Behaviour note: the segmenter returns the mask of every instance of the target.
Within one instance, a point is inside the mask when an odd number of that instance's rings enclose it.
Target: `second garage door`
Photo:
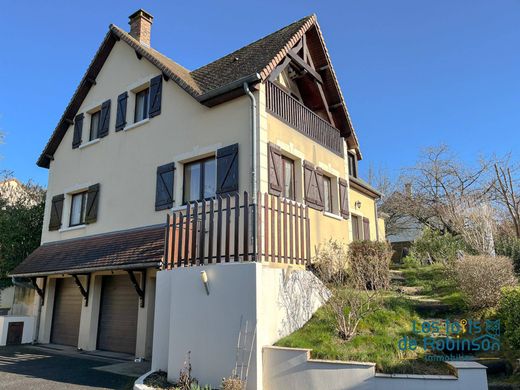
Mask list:
[[[100,314],[98,332],[98,349],[103,350],[133,354],[135,353],[136,336],[137,330],[138,296],[127,275],[119,275],[117,276],[103,276],[102,285]]]
[[[51,342],[58,344],[77,346],[78,342],[79,328],[82,303],[82,296],[77,286],[72,278],[60,278],[56,280],[55,298],[53,312],[53,318],[51,334]]]

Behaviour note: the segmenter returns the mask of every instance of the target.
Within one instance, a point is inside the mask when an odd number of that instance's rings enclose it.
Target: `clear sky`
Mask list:
[[[520,149],[520,0],[448,0],[426,1],[409,0],[277,1],[122,1],[4,1],[1,5],[0,35],[2,39],[0,51],[0,130],[6,134],[5,143],[0,146],[0,169],[13,170],[20,179],[46,184],[48,170],[37,167],[35,163],[111,23],[128,30],[127,17],[140,6],[153,14],[152,45],[189,69],[198,67],[311,13],[316,13],[359,138],[364,158],[360,165],[362,175],[366,176],[369,164],[397,175],[400,168],[412,164],[423,147],[447,142],[464,160],[474,160],[480,154],[513,152],[517,159]]]

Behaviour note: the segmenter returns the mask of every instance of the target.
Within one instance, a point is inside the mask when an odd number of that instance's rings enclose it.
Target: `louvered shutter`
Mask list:
[[[339,181],[339,191],[340,207],[340,211],[341,215],[345,218],[349,218],[349,202],[348,189],[348,185],[346,180],[340,178]]]
[[[117,103],[116,123],[115,128],[116,131],[120,131],[124,129],[126,125],[126,118],[127,106],[128,94],[129,93],[125,92],[118,96]]]
[[[151,118],[156,116],[160,114],[161,112],[162,87],[162,74],[151,79],[150,84],[149,107],[149,117]]]
[[[83,113],[76,116],[74,122],[74,131],[73,135],[72,148],[78,148],[80,145],[82,141],[82,135],[83,123],[84,115]]]
[[[98,132],[98,138],[102,138],[108,135],[109,131],[110,113],[111,100],[108,100],[104,102],[103,102],[101,107],[100,120]]]
[[[283,173],[282,168],[282,160],[281,149],[277,146],[273,144],[269,143],[268,146],[268,162],[269,178],[269,182],[268,193],[278,196],[282,193],[282,177]]]
[[[308,206],[320,211],[323,210],[323,175],[321,171],[316,169],[310,162],[304,161],[303,167],[304,169],[304,194],[306,203]]]
[[[174,179],[175,163],[170,163],[165,165],[157,167],[156,182],[156,189],[155,210],[157,211],[167,209],[172,207],[174,199],[173,193],[174,187]]]
[[[51,204],[51,209],[49,225],[49,230],[52,231],[60,229],[61,225],[63,208],[64,200],[64,194],[53,196]]]
[[[97,221],[98,208],[99,200],[99,193],[100,185],[96,184],[88,187],[87,197],[87,201],[85,219],[85,223],[89,224]]]
[[[238,177],[239,173],[238,156],[238,144],[233,144],[217,150],[216,162],[217,166],[217,184],[216,193],[219,194],[238,192]]]
[[[368,218],[363,218],[363,239],[369,241],[370,239],[370,223]]]

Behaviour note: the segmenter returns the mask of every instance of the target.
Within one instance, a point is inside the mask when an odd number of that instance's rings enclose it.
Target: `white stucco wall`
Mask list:
[[[5,346],[6,344],[9,323],[14,322],[24,322],[23,328],[21,344],[25,344],[33,342],[34,323],[34,317],[30,316],[0,316],[0,346]]]
[[[0,309],[4,309],[11,308],[13,304],[14,300],[15,286],[10,286],[0,290]]]
[[[183,268],[158,272],[157,279],[154,342],[152,369],[167,370],[170,379],[175,381],[184,363],[187,352],[191,350],[191,362],[194,376],[202,383],[218,387],[222,378],[231,375],[236,361],[237,343],[241,321],[243,332],[247,321],[250,333],[256,324],[257,328],[249,370],[248,389],[262,389],[262,346],[269,345],[303,325],[320,305],[319,295],[313,292],[318,285],[310,272],[299,269],[289,270],[282,268],[274,268],[258,263],[230,263],[203,267]],[[200,275],[201,270],[207,271],[210,294],[206,294]],[[246,361],[249,355],[249,346],[246,350]],[[252,333],[247,336],[252,340]]]
[[[241,191],[250,190],[251,182],[250,153],[251,123],[249,98],[244,96],[211,108],[203,106],[171,80],[163,81],[161,114],[130,130],[115,132],[117,97],[121,92],[133,90],[161,72],[145,59],[138,60],[134,51],[125,43],[121,41],[116,43],[90,91],[77,113],[85,113],[98,106],[107,99],[111,99],[111,111],[109,132],[108,136],[89,146],[72,149],[73,126],[69,127],[55,154],[50,166],[47,199],[43,228],[42,242],[47,242],[161,223],[165,221],[166,211],[155,212],[156,168],[161,165],[176,162],[175,183],[175,205],[182,204],[182,186],[183,162],[214,154],[218,148],[239,142],[239,186]],[[51,200],[52,196],[86,188],[94,183],[100,183],[98,221],[83,228],[61,232],[48,230]],[[130,91],[127,107],[127,124],[133,124],[135,97]],[[63,210],[62,229],[68,226],[70,210],[70,197],[66,197]],[[90,118],[86,113],[83,125],[83,145],[88,142]]]

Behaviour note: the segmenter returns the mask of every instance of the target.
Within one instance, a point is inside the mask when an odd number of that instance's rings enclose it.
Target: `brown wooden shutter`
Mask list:
[[[149,107],[149,117],[151,118],[160,114],[161,112],[162,87],[162,74],[151,79],[150,84]]]
[[[100,120],[98,132],[98,138],[102,138],[108,135],[109,131],[110,113],[111,100],[108,100],[104,102],[103,102],[101,107]]]
[[[174,179],[175,163],[170,163],[158,167],[156,177],[156,189],[155,210],[157,211],[167,209],[173,207],[174,195]]]
[[[349,213],[349,203],[348,184],[346,180],[340,178],[339,181],[339,192],[340,206],[340,210],[341,216],[345,218],[349,218],[350,214]]]
[[[52,231],[60,229],[62,222],[62,218],[64,199],[64,194],[53,196],[51,204],[51,209],[49,225],[49,230]]]
[[[370,239],[370,223],[368,218],[363,218],[363,239],[369,241]]]
[[[115,128],[116,132],[124,129],[126,125],[126,118],[127,106],[128,94],[125,90],[125,92],[119,95],[117,100],[117,104],[116,123]]]
[[[308,206],[320,211],[323,210],[323,175],[321,170],[315,168],[314,165],[304,160],[303,166],[304,170],[304,193],[305,201]]]
[[[217,166],[217,183],[216,194],[222,194],[234,192],[238,192],[238,178],[239,174],[238,153],[238,144],[233,144],[217,150],[216,162]]]
[[[85,223],[88,224],[93,223],[97,221],[98,208],[99,198],[99,194],[100,184],[96,184],[88,187],[87,198],[86,212],[85,219]]]
[[[72,148],[78,148],[82,142],[82,133],[83,125],[84,113],[80,114],[75,117],[74,126],[74,131],[73,135]]]
[[[269,142],[268,147],[268,160],[269,182],[268,193],[278,196],[282,193],[282,177],[283,173],[281,149],[277,146]]]

